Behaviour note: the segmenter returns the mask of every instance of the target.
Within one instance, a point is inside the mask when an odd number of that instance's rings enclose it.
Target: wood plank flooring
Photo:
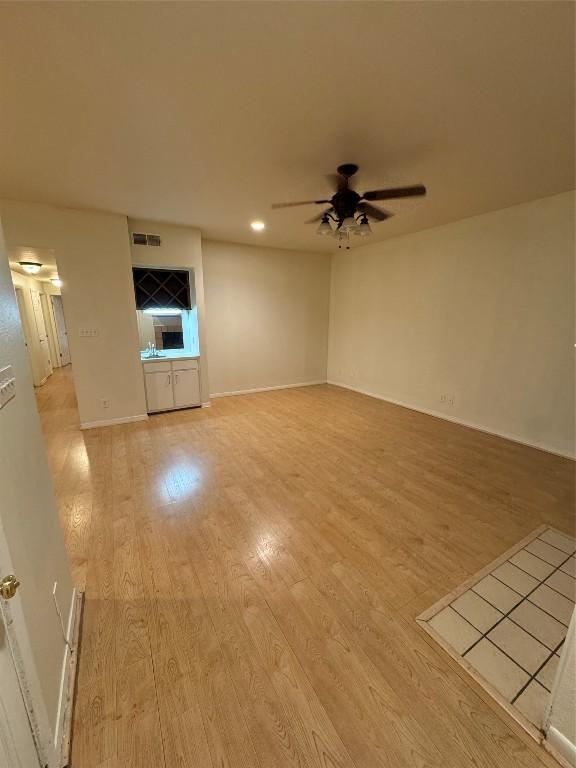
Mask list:
[[[73,575],[86,596],[72,751],[72,768],[429,768],[535,768],[556,765],[416,624],[414,617],[543,522],[574,534],[574,465],[570,461],[328,385],[214,400],[212,408],[157,415],[145,422],[80,432],[70,369],[60,369],[37,394]]]

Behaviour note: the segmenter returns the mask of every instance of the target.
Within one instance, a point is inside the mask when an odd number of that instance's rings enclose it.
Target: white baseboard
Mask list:
[[[116,418],[117,419],[101,420],[90,422],[81,422],[80,427],[83,430],[95,428],[111,426],[140,421],[148,419],[148,414],[143,414],[135,416]]]
[[[476,423],[454,417],[441,411],[426,409],[416,405],[388,397],[333,380],[328,380],[326,383],[346,389],[396,405],[470,428],[520,444],[524,445],[572,460],[576,460],[576,455],[563,452],[545,444],[529,441],[512,434],[495,430]]]
[[[569,741],[562,733],[552,726],[548,730],[544,741],[544,745],[551,753],[557,759],[561,757],[567,766],[576,766],[576,745]]]
[[[73,588],[66,629],[66,637],[67,643],[65,647],[63,660],[57,713],[54,731],[54,745],[57,755],[60,755],[63,742],[70,738],[67,732],[70,723],[69,710],[72,704],[70,693],[71,689],[72,659],[73,653],[76,653],[75,640],[75,629],[77,624],[78,598],[77,590]]]
[[[325,379],[323,380],[319,380],[304,382],[272,386],[249,389],[215,393],[211,393],[209,397],[214,398],[250,394],[292,388],[297,388],[318,385],[327,383]]]

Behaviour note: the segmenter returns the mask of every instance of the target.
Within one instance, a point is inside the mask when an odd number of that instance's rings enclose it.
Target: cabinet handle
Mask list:
[[[171,382],[171,378],[170,373],[167,377],[167,384],[170,384]]]
[[[175,374],[175,382],[177,385],[178,381],[178,374]]]

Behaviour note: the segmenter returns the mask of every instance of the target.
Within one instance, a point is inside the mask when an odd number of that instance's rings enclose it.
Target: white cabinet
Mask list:
[[[161,411],[198,406],[201,404],[200,395],[198,361],[189,359],[180,360],[147,361],[144,364],[144,370],[147,405],[148,412]]]
[[[172,382],[172,372],[147,372],[145,375],[145,380],[147,403],[148,411],[168,410],[174,407],[174,400]]]
[[[173,375],[174,407],[178,408],[199,405],[200,403],[199,381],[198,370],[174,370]]]

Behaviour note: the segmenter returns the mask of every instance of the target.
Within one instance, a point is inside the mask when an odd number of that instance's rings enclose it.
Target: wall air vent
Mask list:
[[[160,235],[155,234],[137,233],[133,232],[132,235],[132,243],[135,245],[140,245],[152,247],[159,247],[161,244],[161,239]]]

